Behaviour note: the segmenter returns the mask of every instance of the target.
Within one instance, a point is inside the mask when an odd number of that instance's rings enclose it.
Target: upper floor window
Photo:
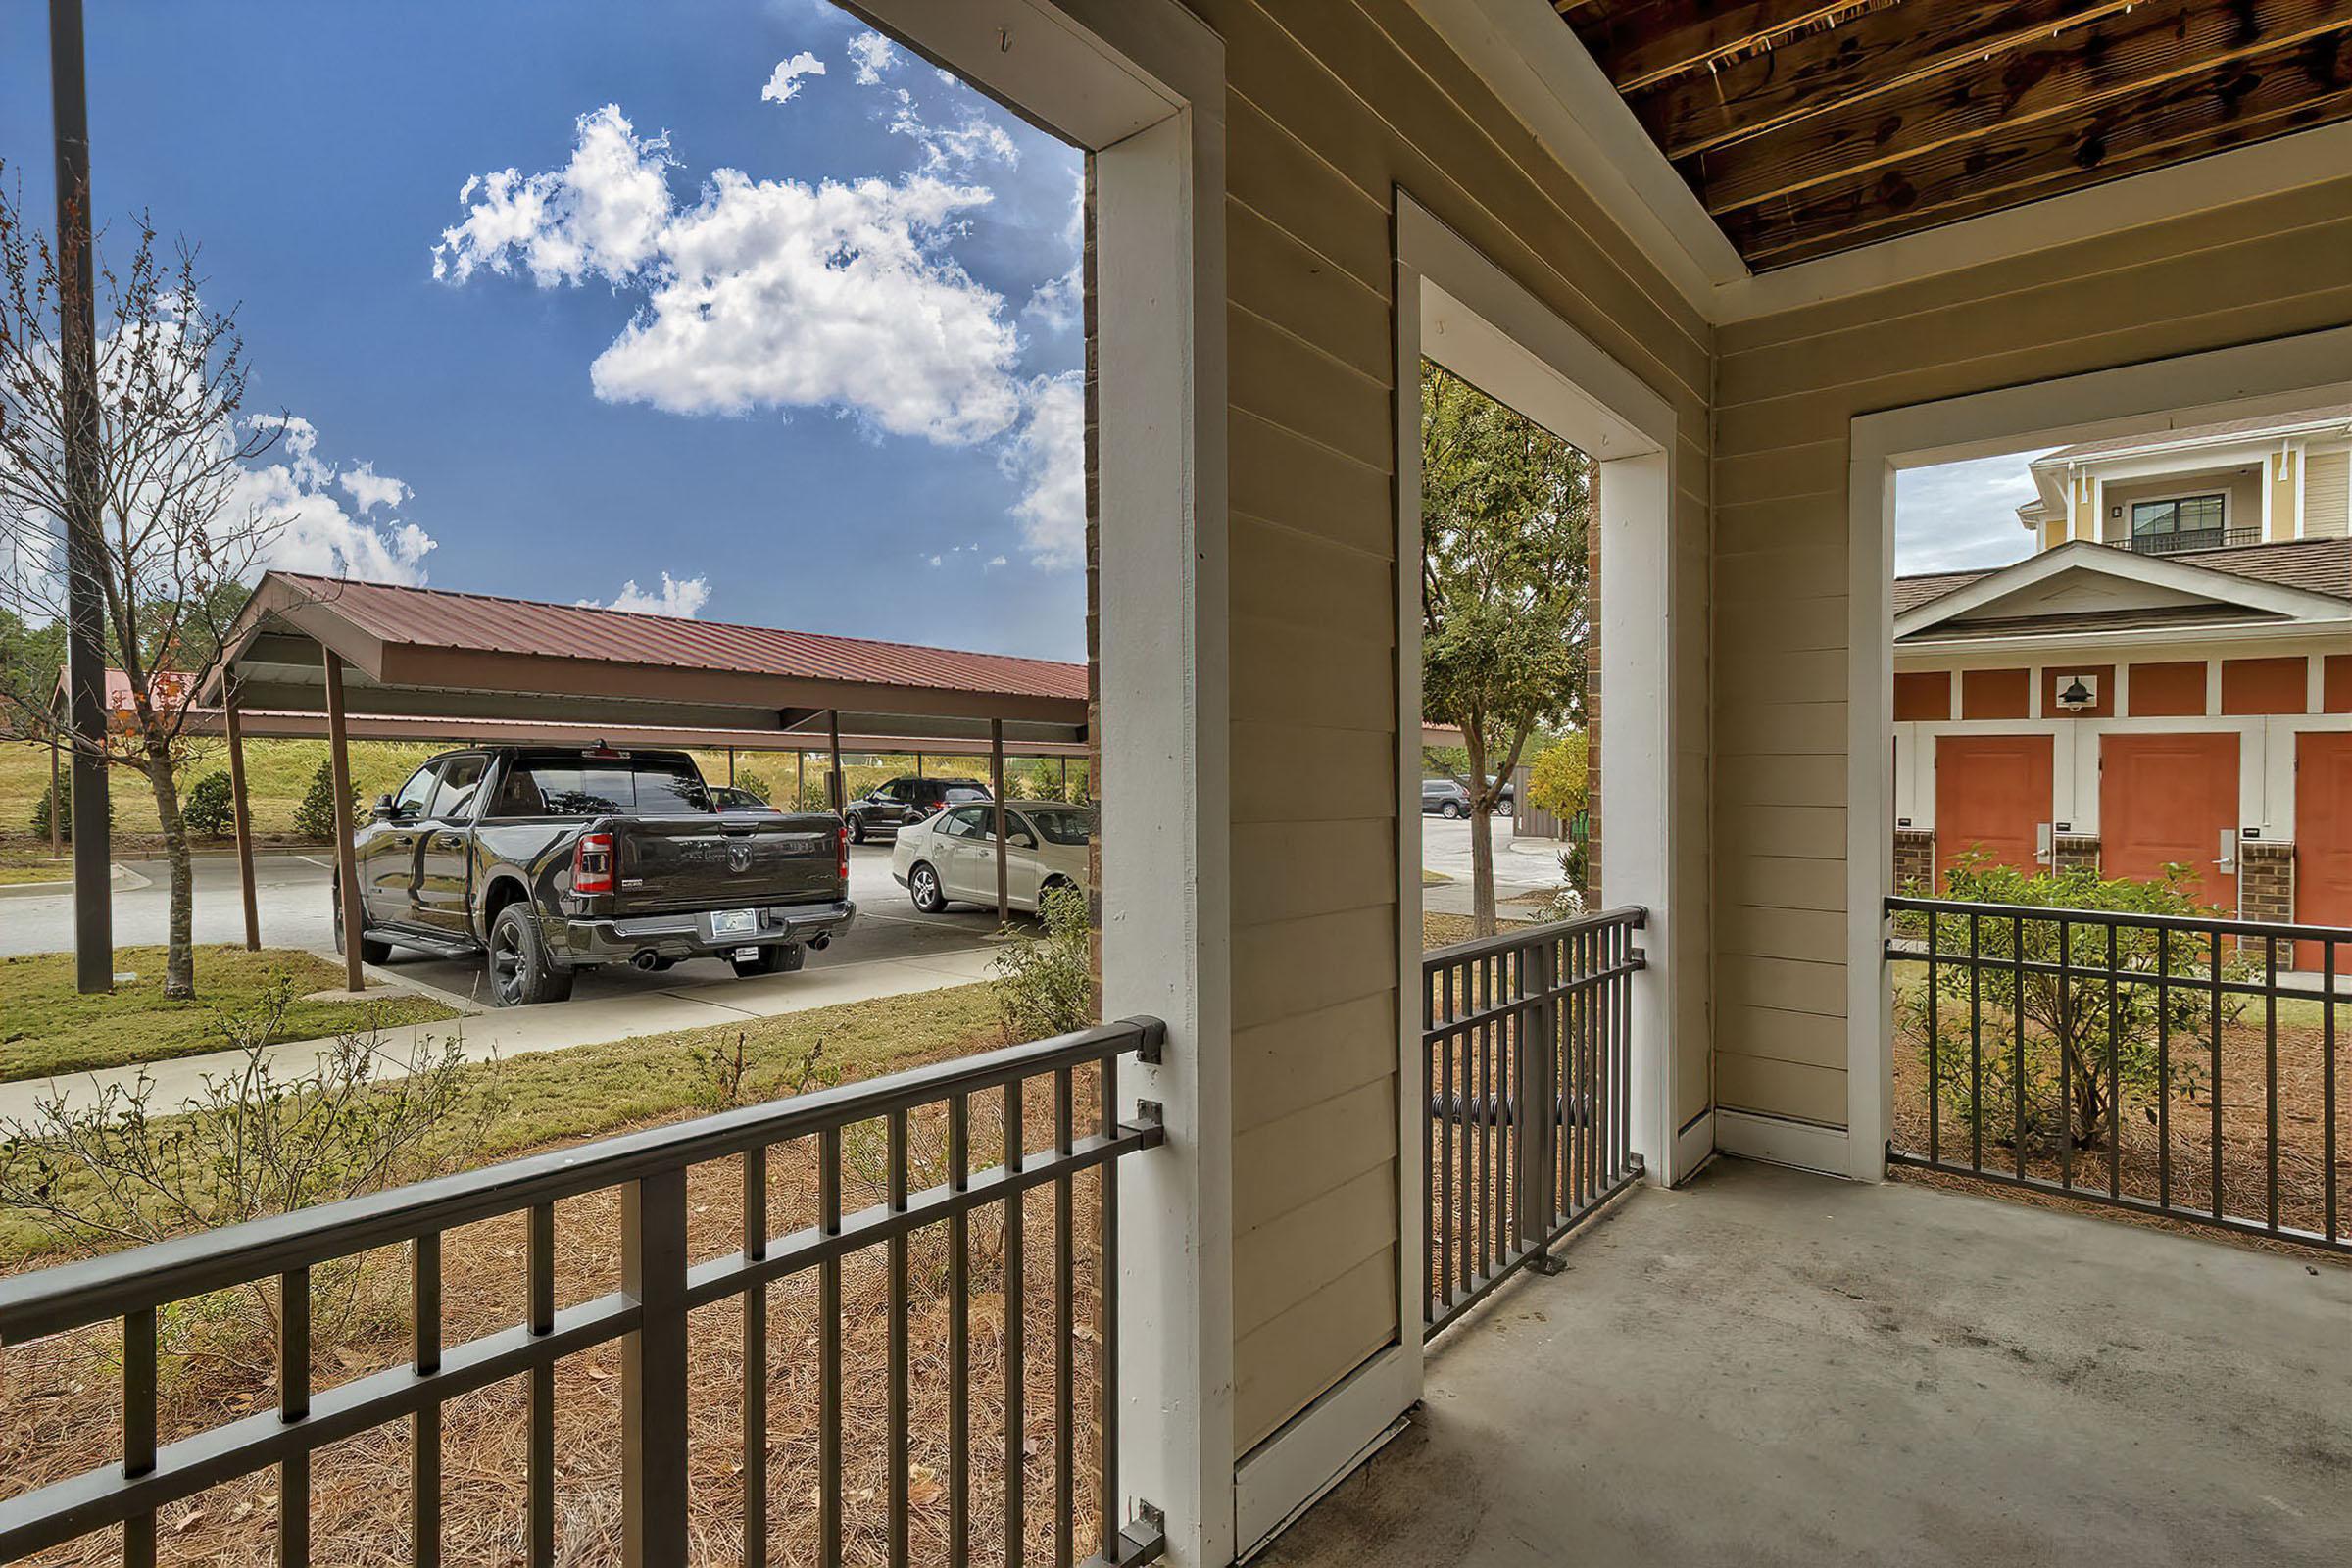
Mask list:
[[[2155,535],[2217,533],[2224,528],[2224,495],[2212,494],[2137,503],[2132,509],[2132,535],[2135,539]]]

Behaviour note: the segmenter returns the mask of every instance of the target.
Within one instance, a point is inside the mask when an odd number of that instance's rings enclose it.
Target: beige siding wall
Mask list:
[[[1843,922],[1800,917],[1844,910],[1848,423],[1858,414],[2352,322],[2352,179],[2340,181],[1720,329],[1716,424],[1715,825],[1717,1100],[1724,1105],[1841,1126],[1846,1119]]]
[[[2352,451],[2314,452],[2307,454],[2308,469],[2305,477],[2303,528],[2306,537],[2341,537],[2352,530]]]
[[[1710,334],[1402,0],[1262,6],[1250,0],[1192,0],[1228,42],[1232,562],[1236,1441],[1247,1451],[1396,1335],[1397,942],[1393,191],[1400,184],[1673,402],[1685,421],[1677,529],[1686,580],[1684,711],[1690,780],[1679,801],[1691,869],[1684,920],[1703,930],[1707,416]],[[1704,987],[1693,983],[1685,1001],[1687,1115],[1706,1102]]]

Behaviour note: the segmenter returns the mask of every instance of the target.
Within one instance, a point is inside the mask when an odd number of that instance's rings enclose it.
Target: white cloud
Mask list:
[[[760,92],[761,100],[782,104],[790,102],[801,91],[804,77],[824,75],[828,73],[825,65],[813,52],[802,51],[791,58],[778,64]]]
[[[2028,466],[2040,454],[2038,450],[1899,471],[1897,477],[1895,572],[1903,575],[2004,565],[2025,558],[2034,550],[2034,537],[2020,524],[2015,511],[2036,493]]]
[[[1036,564],[1053,569],[1083,564],[1086,522],[1084,469],[1084,391],[1082,371],[1069,371],[1056,376],[1037,378],[1023,390],[1027,418],[1000,455],[1000,466],[1024,489],[1012,512],[1021,524],[1024,544]]]
[[[248,466],[229,492],[227,509],[272,531],[256,565],[416,586],[426,580],[425,561],[437,542],[420,526],[389,516],[374,522],[367,516],[376,505],[392,512],[410,497],[408,485],[374,473],[371,463],[362,462],[340,471],[318,456],[319,434],[309,419],[290,416],[258,416],[249,422],[256,428],[280,430],[280,440],[270,455],[283,460]],[[339,487],[358,502],[361,515],[355,516],[333,492]]]
[[[952,221],[992,199],[988,190],[923,177],[810,186],[791,181],[757,181],[734,170],[719,170],[698,207],[677,214],[662,233],[662,269],[643,310],[592,366],[592,385],[608,401],[641,401],[677,413],[741,413],[757,407],[843,405],[885,432],[963,445],[994,436],[1013,421],[1019,405],[1010,374],[1019,346],[996,294],[974,281],[943,248]]]
[[[888,127],[892,133],[909,138],[919,148],[918,169],[927,173],[967,172],[985,161],[1015,167],[1019,161],[1018,149],[1007,132],[976,111],[967,112],[960,123],[953,126],[937,125],[924,119],[911,94],[901,88],[897,93],[898,105]]]
[[[679,579],[664,570],[658,590],[642,589],[634,578],[628,579],[612,600],[603,603],[590,599],[576,601],[580,606],[677,618],[694,618],[710,598],[711,590],[708,577],[703,575]]]
[[[360,462],[336,475],[339,486],[352,496],[363,515],[368,515],[378,504],[395,509],[413,494],[412,488],[398,478],[376,475],[371,462]]]
[[[1024,307],[1022,313],[1052,332],[1064,332],[1081,324],[1083,317],[1083,265],[1085,179],[1082,168],[1073,191],[1071,211],[1062,237],[1072,261],[1066,270],[1038,287]]]
[[[847,46],[847,52],[856,66],[854,79],[858,84],[871,86],[879,83],[882,74],[895,67],[900,59],[897,48],[888,38],[876,31],[868,30],[852,37]]]
[[[445,230],[433,253],[434,277],[465,283],[479,267],[504,275],[519,263],[542,288],[600,275],[616,284],[627,280],[655,259],[659,237],[672,207],[666,172],[673,165],[666,135],[641,138],[615,104],[577,117],[574,149],[566,167],[524,177],[514,169],[470,177],[461,189],[459,202],[471,204],[466,220]]]

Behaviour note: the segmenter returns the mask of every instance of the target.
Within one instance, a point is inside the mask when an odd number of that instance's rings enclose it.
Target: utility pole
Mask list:
[[[74,871],[77,990],[84,994],[111,991],[113,980],[111,883],[101,583],[99,412],[96,385],[92,211],[81,0],[49,0],[58,246],[61,260],[61,384],[70,504],[67,517],[69,717],[73,743]]]

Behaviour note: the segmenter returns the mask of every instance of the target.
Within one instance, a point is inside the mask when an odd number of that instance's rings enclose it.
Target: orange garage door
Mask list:
[[[2052,820],[2053,748],[2050,736],[1940,736],[1935,745],[1937,877],[1964,852],[1981,846],[1998,862],[2030,873],[2034,870],[2039,825]]]
[[[2188,866],[2199,903],[2235,911],[2235,884],[2217,867],[2222,834],[2236,832],[2239,786],[2239,736],[2230,733],[2175,733],[2171,734],[2109,734],[2101,739],[2101,863],[2104,876],[2154,879],[2169,863]]]
[[[2296,905],[2299,923],[2352,927],[2352,733],[2304,733],[2298,737],[2296,787]],[[2323,964],[2321,943],[2298,945],[2297,967],[2316,970]],[[2339,977],[2352,967],[2352,943],[2338,943],[2336,962]]]

